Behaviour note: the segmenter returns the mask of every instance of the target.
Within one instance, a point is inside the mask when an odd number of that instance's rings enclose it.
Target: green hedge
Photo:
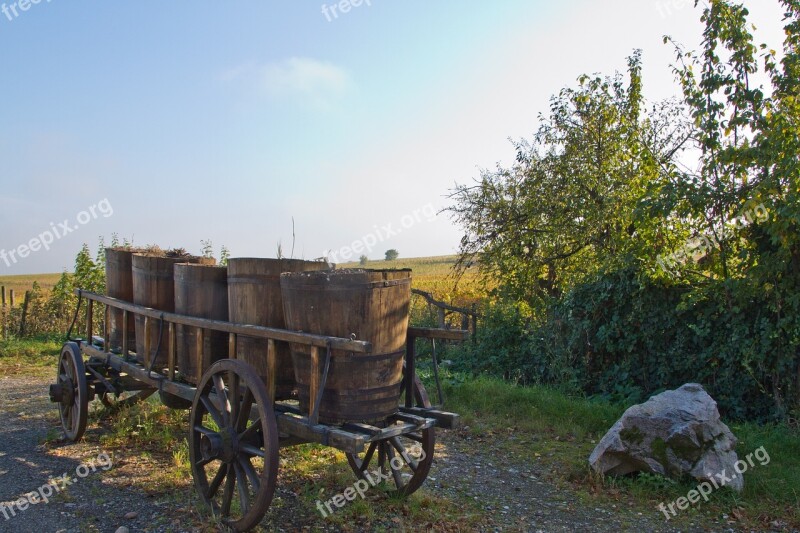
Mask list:
[[[654,393],[690,382],[700,382],[716,400],[724,416],[733,419],[767,420],[782,419],[798,412],[800,369],[800,311],[796,297],[780,298],[770,286],[752,287],[745,281],[711,283],[699,289],[642,280],[633,269],[607,274],[577,287],[549,309],[547,317],[533,321],[522,307],[498,301],[488,307],[476,346],[465,346],[458,360],[462,368],[519,382],[557,384],[564,388],[627,403],[641,402]]]

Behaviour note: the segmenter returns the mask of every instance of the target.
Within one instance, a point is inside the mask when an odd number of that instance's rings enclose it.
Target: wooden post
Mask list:
[[[277,359],[277,350],[275,341],[272,339],[268,339],[267,343],[268,347],[267,354],[267,374],[266,378],[267,392],[270,401],[273,405],[276,397],[277,383],[277,372],[278,368]],[[309,396],[311,402],[315,401],[315,396]]]
[[[9,292],[10,308],[13,308],[15,305],[15,294],[13,289],[10,289]]]
[[[234,333],[229,333],[228,344],[228,359],[237,359],[237,335]]]
[[[128,322],[129,318],[127,310],[123,310],[122,329],[122,356],[125,361],[129,356],[129,350],[128,327]]]
[[[196,383],[200,383],[205,369],[209,368],[211,364],[211,355],[210,351],[205,351],[205,330],[201,328],[196,328],[195,341],[195,353],[197,354]]]
[[[30,290],[25,292],[20,323],[20,328],[19,333],[20,337],[24,337],[25,333],[26,324],[28,308],[31,294]]]
[[[7,339],[7,325],[6,302],[6,293],[5,286],[1,286],[0,290],[2,305],[0,308],[0,322],[2,322],[2,335],[3,339]]]
[[[137,354],[137,359],[143,361],[144,366],[149,370],[151,343],[151,328],[152,330],[151,318],[145,315],[144,320],[144,344],[143,349],[145,353],[143,354]]]
[[[175,378],[176,356],[176,342],[177,336],[175,323],[169,321],[168,334],[168,379],[173,382]]]
[[[86,328],[87,332],[87,342],[89,346],[93,346],[93,323],[94,315],[93,308],[94,300],[88,300],[87,303]]]
[[[438,325],[440,329],[445,329],[446,326],[445,321],[445,309],[440,307],[437,307],[438,313]]]
[[[416,341],[416,337],[412,335],[407,335],[407,341],[405,367],[405,405],[408,409],[414,406],[415,399],[414,395],[415,375]]]
[[[104,351],[107,353],[111,353],[110,334],[110,320],[111,310],[109,305],[104,305],[103,331],[103,341]]]
[[[311,348],[311,358],[309,386],[309,425],[316,425],[318,422],[318,412],[315,412],[315,402],[320,386],[320,348],[315,346]]]

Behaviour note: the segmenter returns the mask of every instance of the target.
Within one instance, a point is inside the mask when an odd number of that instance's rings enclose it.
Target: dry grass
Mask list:
[[[0,276],[0,287],[5,287],[6,293],[6,299],[10,298],[8,291],[13,290],[15,294],[16,305],[21,305],[23,300],[25,291],[30,290],[36,281],[44,291],[50,291],[60,278],[61,274],[57,274],[38,274],[5,276]]]

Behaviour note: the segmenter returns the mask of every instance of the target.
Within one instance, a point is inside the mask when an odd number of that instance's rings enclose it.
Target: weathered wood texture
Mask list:
[[[228,302],[227,267],[184,263],[174,265],[175,303],[175,312],[179,314],[224,321],[228,321]],[[199,383],[201,376],[212,364],[228,355],[228,334],[216,331],[206,331],[190,326],[176,325],[176,362],[178,371],[187,382],[194,384]]]
[[[132,257],[134,252],[128,249],[114,248],[107,248],[105,252],[106,260],[106,295],[130,302],[134,301],[133,294]],[[123,310],[111,308],[109,314],[109,345],[112,350],[121,350],[123,345]],[[128,339],[135,340],[135,321],[129,319],[127,326]]]
[[[319,412],[320,423],[371,422],[383,419],[397,412],[403,373],[403,360],[408,322],[411,283],[410,270],[365,270],[356,269],[320,273],[284,274],[281,278],[286,328],[310,333],[368,340],[374,346],[371,354],[355,354],[333,350]],[[291,349],[301,406],[306,410],[315,399],[312,385],[318,382],[312,373],[314,359],[312,351],[307,345],[292,344]]]
[[[134,254],[132,258],[133,303],[166,312],[174,312],[174,265],[178,263],[200,263],[201,257],[165,257],[161,255],[145,254]],[[162,368],[167,365],[168,349],[167,336],[168,324],[161,325],[159,320],[151,320],[141,315],[137,315],[135,320],[136,346],[137,361],[148,366],[154,357],[158,363],[154,368]]]
[[[284,329],[285,325],[280,283],[280,275],[285,272],[304,272],[328,270],[328,263],[285,259],[249,258],[236,258],[230,260],[228,266],[228,295],[229,315],[231,322]],[[275,399],[287,399],[293,396],[296,387],[294,371],[289,347],[286,343],[278,342],[275,346]],[[265,383],[269,383],[268,346],[267,340],[243,336],[238,336],[236,358],[251,364]]]

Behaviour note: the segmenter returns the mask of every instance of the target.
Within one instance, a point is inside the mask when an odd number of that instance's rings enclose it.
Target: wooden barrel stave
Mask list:
[[[350,354],[334,351],[320,409],[320,422],[332,424],[351,422],[375,422],[394,414],[398,408],[410,302],[410,270],[367,270],[355,269],[325,273],[285,274],[281,280],[287,328],[309,333],[341,337],[353,337],[373,343],[373,354]],[[309,404],[310,350],[302,345],[292,343],[291,348],[301,406],[306,410]]]
[[[327,263],[288,259],[248,258],[235,258],[229,260],[228,271],[229,316],[231,322],[284,329],[285,325],[281,295],[280,276],[282,272],[299,272],[325,270],[330,268]],[[268,375],[267,360],[268,344],[267,340],[243,336],[238,336],[236,358],[251,364],[266,384]],[[295,396],[295,378],[290,349],[287,343],[276,342],[277,373],[276,378],[276,399],[286,399]]]
[[[201,318],[228,321],[228,302],[227,267],[187,263],[174,264],[175,313]],[[176,325],[176,364],[182,378],[189,383],[198,384],[201,376],[212,364],[228,355],[228,336],[225,332],[204,331],[202,351],[197,351],[198,329],[190,326]]]

